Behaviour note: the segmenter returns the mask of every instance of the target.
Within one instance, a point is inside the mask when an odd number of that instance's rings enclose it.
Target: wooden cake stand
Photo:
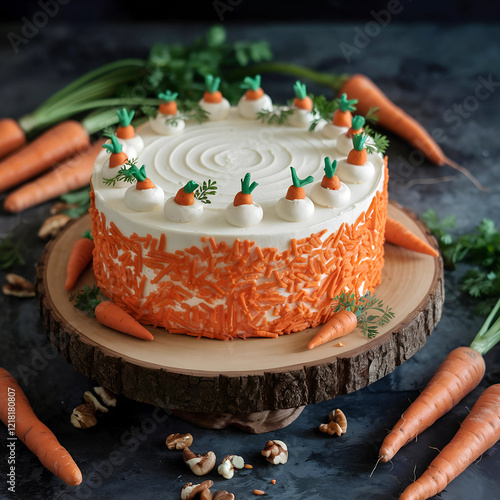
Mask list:
[[[388,374],[422,348],[440,318],[444,296],[442,260],[387,244],[382,282],[375,293],[395,312],[395,319],[380,329],[377,338],[369,340],[357,330],[341,339],[342,347],[335,341],[312,350],[306,347],[318,328],[270,339],[253,338],[245,340],[219,341],[169,333],[162,329],[149,328],[155,336],[155,341],[143,341],[108,329],[75,308],[64,288],[66,262],[74,241],[90,226],[90,216],[85,216],[69,224],[46,248],[38,264],[36,286],[39,307],[47,336],[76,370],[112,391],[138,401],[169,408],[182,418],[212,429],[235,425],[250,432],[262,432],[286,426],[298,416],[306,404],[324,401],[362,388]],[[390,202],[388,214],[435,247],[435,241],[415,215],[398,205]],[[76,290],[95,281],[90,267],[77,284]]]

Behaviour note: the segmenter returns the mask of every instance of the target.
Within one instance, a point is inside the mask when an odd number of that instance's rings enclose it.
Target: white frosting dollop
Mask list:
[[[236,206],[232,203],[226,207],[224,214],[226,221],[235,226],[240,227],[249,227],[254,226],[260,223],[263,217],[263,209],[258,203],[248,204],[244,204]]]
[[[203,98],[199,102],[200,107],[206,111],[209,115],[208,117],[210,121],[218,121],[227,118],[230,108],[230,104],[227,99],[223,98],[221,102],[217,103],[206,102]]]
[[[334,125],[334,124],[330,122],[326,124],[325,124],[322,130],[322,132],[323,136],[329,139],[338,139],[341,134],[345,134],[349,129],[348,127],[343,127]]]
[[[290,122],[292,126],[304,128],[309,126],[314,119],[315,118],[313,113],[309,111],[302,109],[294,107],[293,109],[294,111],[290,118]]]
[[[373,180],[376,174],[376,170],[374,165],[371,161],[367,161],[364,165],[354,165],[350,163],[344,158],[337,163],[337,176],[343,181],[353,184],[361,184]]]
[[[126,206],[131,209],[140,212],[149,212],[162,207],[164,203],[164,192],[162,188],[158,186],[148,189],[137,189],[136,185],[133,185],[125,191],[124,199]]]
[[[175,123],[166,123],[166,120],[172,118],[172,115],[166,115],[162,113],[158,112],[157,116],[153,119],[151,119],[151,127],[157,134],[162,135],[174,135],[180,133],[185,127],[185,121],[179,118]],[[178,112],[175,116],[179,116]]]
[[[134,137],[127,139],[117,138],[118,142],[123,145],[123,152],[125,152],[129,158],[135,158],[141,153],[144,148],[144,140],[140,135],[136,134]]]
[[[314,203],[307,196],[303,199],[288,200],[288,199],[284,197],[278,200],[276,207],[276,213],[281,219],[292,222],[297,222],[304,221],[312,217],[314,213]]]
[[[164,214],[167,219],[173,222],[182,223],[189,223],[198,220],[203,214],[203,203],[196,199],[193,205],[180,205],[175,202],[175,195],[166,201],[164,207]]]
[[[241,117],[248,119],[257,119],[257,113],[261,111],[273,111],[273,104],[271,99],[266,93],[260,98],[256,100],[250,100],[246,98],[246,93],[240,99],[238,103],[238,112]]]
[[[314,203],[321,206],[329,208],[339,208],[348,204],[351,198],[351,192],[348,186],[341,182],[341,187],[337,190],[322,187],[320,182],[313,185],[311,189],[310,196]]]

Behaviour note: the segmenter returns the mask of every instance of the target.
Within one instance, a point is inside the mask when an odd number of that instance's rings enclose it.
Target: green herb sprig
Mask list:
[[[8,270],[17,265],[21,265],[25,263],[24,259],[20,251],[19,244],[14,244],[10,238],[6,238],[0,242],[0,269],[4,270]]]
[[[337,304],[334,311],[338,312],[343,309],[349,310],[356,315],[358,322],[358,326],[362,329],[363,335],[370,339],[375,337],[378,333],[378,328],[387,324],[396,316],[390,307],[384,307],[382,299],[378,299],[372,292],[368,292],[357,299],[354,293],[347,294],[343,291],[333,299]]]
[[[209,179],[208,181],[203,181],[202,185],[198,187],[194,194],[195,198],[205,204],[211,204],[211,202],[207,196],[212,196],[216,194],[217,188],[217,182]]]
[[[263,123],[267,123],[270,125],[277,125],[281,126],[286,124],[287,126],[289,118],[293,115],[294,109],[287,107],[276,107],[272,110],[264,110],[257,112],[257,119]]]
[[[98,304],[102,301],[102,296],[100,288],[95,284],[93,284],[92,287],[86,285],[80,290],[70,295],[70,301],[74,302],[74,306],[80,310],[87,313],[91,317],[95,317],[95,309]]]
[[[371,136],[374,144],[370,143],[366,143],[366,149],[369,154],[377,152],[381,154],[385,154],[386,150],[389,145],[389,139],[384,135],[374,131],[370,126],[366,125],[364,128],[365,133]]]

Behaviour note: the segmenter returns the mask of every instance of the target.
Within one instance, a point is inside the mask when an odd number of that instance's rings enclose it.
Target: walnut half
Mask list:
[[[210,496],[207,498],[211,498],[210,490],[210,489],[213,484],[213,480],[206,480],[200,484],[194,485],[191,481],[183,486],[181,493],[181,500],[190,500],[194,499],[196,495],[204,496],[206,498],[205,492],[209,492]]]
[[[201,454],[194,454],[187,446],[183,452],[183,457],[184,461],[194,474],[200,476],[208,474],[214,467],[216,462],[216,457],[214,453],[210,451],[203,455]]]
[[[277,440],[269,440],[266,444],[264,449],[260,453],[265,457],[267,461],[275,465],[279,464],[283,464],[287,462],[288,457],[288,453],[287,446],[283,441]]]
[[[97,419],[95,413],[95,407],[90,403],[86,403],[81,405],[80,405],[74,409],[70,418],[71,423],[74,427],[84,429],[92,427],[97,424]]]
[[[166,445],[169,450],[182,450],[192,445],[193,441],[193,436],[189,433],[184,434],[178,433],[170,434],[166,439]]]
[[[339,409],[335,409],[329,413],[329,420],[330,420],[328,424],[320,424],[319,429],[321,432],[326,433],[330,435],[335,435],[340,436],[346,433],[347,429],[347,420],[343,412]]]

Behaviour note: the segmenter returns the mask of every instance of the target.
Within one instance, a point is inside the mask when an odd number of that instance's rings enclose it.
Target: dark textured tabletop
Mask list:
[[[383,379],[359,391],[319,404],[309,405],[295,422],[281,430],[255,436],[235,429],[202,430],[170,415],[168,411],[121,398],[114,410],[100,417],[98,425],[88,430],[75,429],[70,423],[71,410],[82,403],[83,393],[94,385],[52,349],[43,331],[35,300],[0,296],[0,364],[17,376],[39,418],[55,433],[80,466],[85,479],[79,488],[68,487],[45,469],[19,441],[16,448],[16,494],[7,492],[7,429],[0,424],[0,498],[129,499],[141,498],[176,499],[185,483],[196,480],[184,464],[179,453],[166,450],[165,437],[174,432],[192,432],[195,452],[214,451],[219,459],[228,454],[239,454],[255,467],[240,471],[229,481],[211,472],[216,489],[228,489],[239,499],[254,499],[253,489],[265,490],[267,499],[395,499],[419,475],[451,438],[483,389],[500,381],[500,346],[485,356],[487,371],[481,385],[416,440],[402,449],[391,463],[375,466],[379,447],[388,430],[417,395],[451,348],[469,344],[485,318],[475,315],[473,303],[460,292],[457,272],[446,272],[446,297],[442,319],[422,350]],[[319,70],[342,73],[361,72],[371,77],[393,100],[439,138],[445,154],[468,167],[490,191],[480,192],[463,176],[448,167],[436,167],[416,155],[408,145],[391,135],[389,197],[420,215],[431,207],[441,216],[456,214],[459,230],[471,230],[486,216],[500,223],[500,74],[498,25],[462,25],[449,27],[429,24],[400,24],[394,21],[361,44],[355,42],[356,28],[364,24],[280,25],[226,25],[231,39],[269,39],[276,59],[303,64]],[[14,52],[7,34],[20,30],[20,25],[0,25],[0,116],[20,117],[73,78],[107,61],[130,56],[144,57],[154,41],[187,42],[207,28],[201,25],[60,25],[55,22],[47,25]],[[498,498],[500,488],[500,447],[497,443],[435,498],[459,500]],[[35,236],[53,202],[48,202],[17,215],[0,212],[0,237],[22,242],[26,263],[14,270],[32,280],[44,243]],[[340,438],[320,434],[317,429],[333,408],[342,408],[348,419],[348,433]],[[281,439],[290,447],[288,464],[276,466],[268,464],[259,453],[268,439]],[[274,96],[282,92],[283,80],[278,79],[268,91]],[[355,48],[346,58],[344,42]]]

